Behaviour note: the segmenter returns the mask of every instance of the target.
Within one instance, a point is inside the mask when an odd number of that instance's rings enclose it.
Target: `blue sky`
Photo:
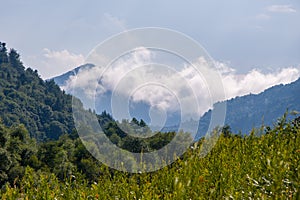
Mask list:
[[[287,67],[299,67],[300,61],[300,0],[232,0],[220,1],[215,0],[205,1],[178,1],[164,0],[140,1],[136,0],[126,1],[89,1],[81,0],[77,1],[15,0],[1,1],[0,24],[0,41],[7,43],[9,47],[15,48],[20,52],[25,65],[38,70],[44,78],[48,78],[60,74],[73,68],[84,61],[85,56],[98,44],[108,37],[127,29],[151,26],[169,28],[179,31],[193,38],[203,46],[216,61],[226,63],[240,73],[246,73],[254,68],[264,70],[274,70]]]

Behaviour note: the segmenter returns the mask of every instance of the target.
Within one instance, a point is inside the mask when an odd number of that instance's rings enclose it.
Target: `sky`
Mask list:
[[[46,79],[60,75],[83,64],[90,53],[96,46],[112,36],[127,30],[146,27],[158,27],[170,29],[183,33],[196,41],[205,49],[215,62],[220,74],[225,94],[211,100],[208,89],[203,87],[203,81],[190,66],[183,65],[177,73],[183,76],[196,92],[197,99],[204,103],[197,109],[191,108],[191,112],[197,111],[196,114],[202,114],[216,102],[252,93],[257,94],[274,85],[291,83],[300,77],[300,0],[231,0],[221,1],[217,0],[203,1],[196,0],[184,1],[161,0],[143,1],[136,0],[118,1],[92,1],[79,0],[75,1],[17,0],[1,1],[0,24],[0,41],[7,43],[8,47],[17,49],[25,66],[37,69],[42,78]],[[103,85],[104,91],[113,90],[120,80],[123,80],[129,70],[137,66],[153,62],[148,56],[157,53],[146,50],[137,54],[139,59],[134,54],[126,60],[120,59],[116,66],[107,71],[107,76]],[[154,87],[134,93],[133,99],[137,101],[144,101],[153,106],[158,106],[162,109],[177,109],[176,99],[167,94],[164,88]],[[178,85],[179,81],[178,76],[163,76],[163,80],[169,79],[165,83],[176,91],[180,91],[176,95],[183,98],[187,105],[192,105],[193,95],[188,95],[184,84]],[[76,79],[79,86],[83,88],[86,96],[93,89],[89,83],[97,81],[97,71],[87,71]],[[147,69],[131,75],[129,80],[135,80],[123,83],[123,86],[129,88],[131,84],[140,84],[141,74],[146,74]],[[70,79],[63,89],[71,91],[74,86],[74,80]],[[143,75],[144,79],[147,80],[147,75]],[[150,78],[155,79],[152,73]],[[151,92],[156,95],[150,96]],[[121,91],[128,91],[123,88]]]
[[[259,70],[265,73],[276,72],[284,68],[299,67],[300,61],[300,1],[296,0],[231,0],[221,1],[217,0],[203,1],[181,1],[163,0],[141,1],[137,0],[119,1],[90,1],[80,0],[74,1],[17,0],[1,1],[0,24],[0,41],[8,43],[8,47],[17,49],[21,55],[23,63],[27,66],[38,70],[43,79],[59,75],[84,63],[85,58],[94,47],[109,37],[122,31],[134,28],[149,27],[160,27],[172,29],[183,33],[193,38],[204,47],[214,60],[228,65],[239,74],[247,74],[254,70]]]

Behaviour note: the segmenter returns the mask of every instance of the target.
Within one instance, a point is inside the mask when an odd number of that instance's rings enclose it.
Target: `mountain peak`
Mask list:
[[[70,77],[75,75],[79,73],[80,71],[88,69],[95,67],[95,65],[93,64],[88,63],[77,67],[74,69],[63,74],[50,79],[50,80],[53,79],[56,83],[57,84],[60,86],[62,86],[66,84],[66,82]]]

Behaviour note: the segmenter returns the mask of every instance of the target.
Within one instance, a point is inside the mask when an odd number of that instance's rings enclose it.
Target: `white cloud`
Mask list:
[[[27,65],[29,66],[33,66],[33,68],[37,69],[41,75],[41,77],[45,79],[54,77],[55,76],[60,75],[64,72],[74,69],[74,68],[83,64],[85,59],[83,55],[81,54],[76,54],[72,53],[67,50],[57,51],[51,50],[47,48],[44,48],[41,54],[37,56],[33,57],[29,57],[26,61]]]
[[[98,93],[104,93],[109,90],[113,90],[114,88],[127,73],[136,68],[147,63],[150,59],[150,51],[141,49],[136,51],[130,56],[126,55],[118,60],[114,63],[106,70],[101,67],[96,67],[80,71],[77,76],[73,76],[68,80],[67,85],[63,88],[67,91],[75,87],[85,88],[85,90],[89,95],[93,95],[97,86]],[[99,59],[102,63],[103,56],[94,54],[93,60],[97,62]],[[98,83],[100,76],[101,78],[101,84],[99,88],[96,84],[92,88],[90,83]],[[97,58],[98,55],[101,58]],[[92,63],[97,64],[98,63]],[[102,76],[103,73],[103,78]]]
[[[143,101],[161,110],[178,111],[181,106],[185,107],[184,114],[191,116],[199,116],[211,108],[213,103],[239,96],[245,95],[250,93],[257,94],[270,87],[281,83],[286,84],[296,80],[300,75],[300,69],[291,67],[268,73],[264,73],[257,69],[254,69],[245,74],[239,74],[225,63],[215,62],[216,69],[209,68],[207,61],[202,57],[191,65],[184,64],[177,72],[174,69],[155,64],[155,53],[145,48],[140,48],[132,53],[120,58],[107,69],[97,67],[81,71],[78,75],[70,78],[64,89],[69,91],[75,88],[81,88],[84,92],[86,96],[94,97],[95,92],[102,94],[108,91],[114,91],[116,94],[132,98],[134,102]],[[219,86],[215,87],[214,84],[218,82],[215,78],[220,78],[223,84],[223,88]],[[197,66],[202,70],[200,76],[193,66]],[[218,72],[221,76],[211,76],[211,74]],[[211,93],[216,93],[214,99],[211,99]],[[180,106],[178,103],[179,98]]]
[[[266,21],[271,19],[271,13],[293,13],[297,12],[295,8],[294,9],[292,5],[271,5],[265,8],[266,12],[266,13],[261,13],[256,15],[255,18],[257,20],[262,21]],[[260,29],[261,29],[261,27],[257,28]],[[268,11],[270,13],[267,13]]]
[[[81,54],[78,55],[70,52],[66,50],[58,51],[56,51],[50,50],[46,48],[42,51],[44,51],[43,57],[46,58],[42,61],[45,65],[45,67],[48,67],[50,71],[51,69],[51,74],[55,75],[59,74],[58,75],[63,71],[67,71],[84,63],[84,56]],[[50,77],[53,75],[49,75]]]
[[[111,15],[113,14],[108,13],[104,13],[103,16],[102,21],[103,19],[102,23],[105,28],[105,30],[110,30],[114,32],[117,31],[122,31],[126,30],[126,22],[125,20],[118,17]],[[116,29],[118,30],[115,30]]]
[[[267,10],[270,12],[283,13],[295,13],[296,11],[297,10],[293,8],[292,5],[272,5],[268,7],[267,6]]]
[[[222,78],[224,87],[226,94],[226,99],[235,98],[233,97],[246,95],[251,93],[253,94],[257,94],[264,91],[266,89],[275,85],[282,84],[286,84],[294,81],[298,79],[300,75],[300,71],[299,68],[291,67],[283,68],[279,70],[267,73],[263,73],[258,69],[254,69],[249,72],[245,74],[238,74],[234,72],[226,74],[222,74]]]

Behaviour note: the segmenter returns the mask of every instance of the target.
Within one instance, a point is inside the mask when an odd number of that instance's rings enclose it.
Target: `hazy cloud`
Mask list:
[[[82,65],[84,62],[84,56],[81,54],[76,54],[72,53],[67,50],[58,51],[47,49],[49,48],[44,48],[41,54],[37,56],[33,57],[29,57],[26,62],[28,65],[38,69],[40,74],[41,74],[42,78],[46,79],[49,78],[62,74],[62,72],[66,72],[73,69],[74,67]]]
[[[104,27],[108,30],[110,30],[114,32],[117,31],[122,31],[126,30],[126,22],[125,20],[115,16],[109,13],[104,13],[103,15],[103,19],[102,23]],[[114,30],[111,30],[112,29]]]
[[[270,12],[285,13],[294,13],[296,12],[296,8],[295,10],[292,5],[272,5],[268,7],[267,6],[267,10]]]
[[[217,101],[221,101],[235,97],[245,95],[250,93],[257,94],[270,87],[281,83],[286,84],[296,80],[300,75],[299,68],[293,67],[283,68],[273,72],[264,73],[257,69],[254,69],[245,74],[237,74],[235,70],[224,63],[219,62],[215,62],[216,69],[209,68],[206,60],[202,57],[190,65],[185,64],[178,70],[174,72],[174,68],[170,68],[153,64],[155,59],[155,53],[145,48],[140,48],[131,54],[121,57],[107,69],[97,67],[81,71],[78,75],[70,78],[63,89],[69,91],[74,88],[81,88],[87,96],[93,97],[95,93],[102,94],[108,91],[113,91],[117,94],[129,97],[136,102],[142,101],[146,102],[150,105],[162,110],[176,111],[181,108],[178,105],[179,98],[181,106],[190,105],[185,107],[185,113],[191,115],[201,115],[209,109]],[[217,91],[217,98],[211,100],[211,93],[216,91],[211,91],[205,76],[211,72],[220,73],[220,77],[223,84],[225,96],[221,94],[223,91]],[[199,75],[193,66],[197,66],[204,70],[203,76]],[[190,106],[198,103],[198,107]]]
[[[268,88],[278,84],[287,84],[294,81],[298,79],[300,75],[300,71],[299,68],[293,67],[289,67],[287,68],[283,68],[272,72],[264,73],[258,69],[254,69],[249,72],[245,74],[237,74],[234,70],[231,72],[226,74],[222,74],[222,79],[226,94],[226,98],[229,99],[233,98],[237,96],[241,96],[252,93],[253,94],[257,94],[263,91]],[[223,65],[221,62],[217,65]],[[227,68],[229,66],[224,66]]]

